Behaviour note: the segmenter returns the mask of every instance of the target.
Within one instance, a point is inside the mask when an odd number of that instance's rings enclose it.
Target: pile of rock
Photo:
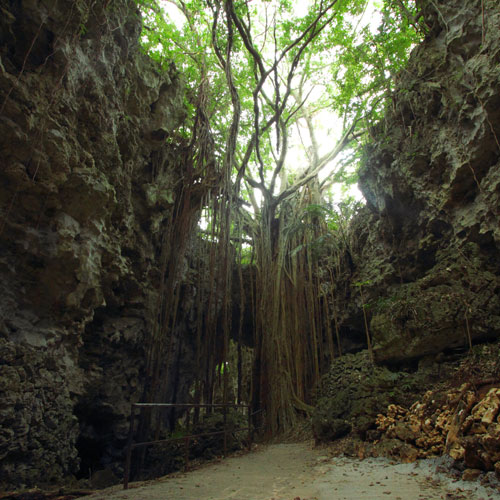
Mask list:
[[[500,479],[500,387],[488,385],[479,390],[473,388],[469,382],[459,388],[445,392],[436,392],[428,391],[420,401],[415,403],[408,409],[395,405],[389,405],[386,415],[379,415],[376,420],[377,428],[371,435],[375,442],[375,447],[388,449],[387,444],[391,444],[390,453],[406,462],[422,458],[447,454],[457,461],[464,463],[465,467],[479,471],[495,471]]]

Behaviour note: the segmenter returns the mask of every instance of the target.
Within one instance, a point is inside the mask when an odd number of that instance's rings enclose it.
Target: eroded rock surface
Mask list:
[[[407,68],[398,76],[391,109],[383,122],[372,132],[377,141],[365,151],[366,159],[360,173],[360,186],[369,204],[352,226],[352,269],[346,274],[351,286],[338,285],[338,291],[345,297],[338,307],[344,335],[362,338],[364,334],[359,283],[363,283],[364,302],[378,362],[403,363],[482,339],[499,337],[500,329],[500,281],[499,277],[500,217],[500,38],[500,9],[497,1],[431,1],[418,2],[430,31],[424,42],[414,50]]]
[[[178,126],[184,114],[182,85],[174,67],[160,75],[138,48],[141,22],[134,1],[88,2],[42,2],[29,0],[21,2],[0,1],[0,148],[2,152],[0,196],[0,482],[31,485],[56,480],[82,470],[121,462],[121,444],[125,441],[131,402],[141,397],[146,337],[156,320],[160,271],[161,237],[178,195],[182,171],[176,147],[166,145],[165,139]]]

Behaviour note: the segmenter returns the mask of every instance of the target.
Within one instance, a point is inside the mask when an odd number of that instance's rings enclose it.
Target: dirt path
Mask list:
[[[281,500],[382,499],[418,500],[435,499],[491,499],[500,498],[499,494],[472,483],[455,483],[434,473],[435,464],[429,461],[415,464],[391,464],[387,459],[367,459],[362,461],[348,458],[327,458],[321,450],[313,449],[309,443],[264,446],[255,452],[209,464],[191,472],[174,474],[151,482],[131,485],[131,489],[125,491],[116,487],[105,490],[88,498],[93,500],[116,499],[149,500]]]

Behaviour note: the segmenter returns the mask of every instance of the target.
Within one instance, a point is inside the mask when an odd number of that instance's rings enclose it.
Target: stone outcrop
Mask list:
[[[41,2],[33,0],[14,2],[0,2],[0,177],[0,482],[21,485],[59,480],[66,475],[119,463],[128,425],[129,405],[142,395],[146,339],[157,316],[162,236],[179,196],[183,171],[174,131],[184,117],[183,86],[174,67],[160,73],[139,50],[140,18],[134,0]],[[186,329],[192,314],[189,297],[195,291],[186,288],[180,315],[185,314]],[[173,340],[173,346],[189,364],[191,346]],[[183,376],[189,376],[190,366],[182,367]],[[177,390],[186,390],[181,379]]]
[[[495,0],[474,0],[432,1],[422,0],[417,2],[429,30],[423,43],[414,49],[407,67],[397,77],[391,105],[383,122],[371,131],[376,141],[365,149],[365,160],[360,172],[360,185],[368,204],[352,226],[352,244],[350,250],[354,267],[346,274],[350,284],[346,294],[340,284],[339,291],[345,298],[338,306],[343,335],[362,339],[364,334],[362,303],[359,287],[361,282],[377,362],[402,363],[489,338],[497,338],[500,333],[500,285],[499,260],[500,238],[500,38],[500,7]]]
[[[313,415],[312,422],[313,432],[317,441],[327,441],[336,439],[352,431],[363,435],[373,424],[376,417],[393,399],[388,393],[394,389],[399,376],[382,367],[376,367],[371,363],[367,350],[356,354],[347,354],[333,361],[328,372],[322,379],[317,391],[316,409]]]

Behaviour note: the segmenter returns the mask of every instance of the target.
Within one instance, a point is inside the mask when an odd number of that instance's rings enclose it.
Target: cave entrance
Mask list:
[[[122,460],[122,450],[113,448],[112,443],[117,441],[113,439],[113,428],[116,424],[116,416],[106,404],[99,404],[98,400],[90,401],[86,398],[75,405],[74,414],[78,419],[80,427],[80,432],[77,440],[76,445],[80,460],[80,468],[76,475],[77,479],[90,479],[95,472],[103,469],[110,465],[113,461]]]

